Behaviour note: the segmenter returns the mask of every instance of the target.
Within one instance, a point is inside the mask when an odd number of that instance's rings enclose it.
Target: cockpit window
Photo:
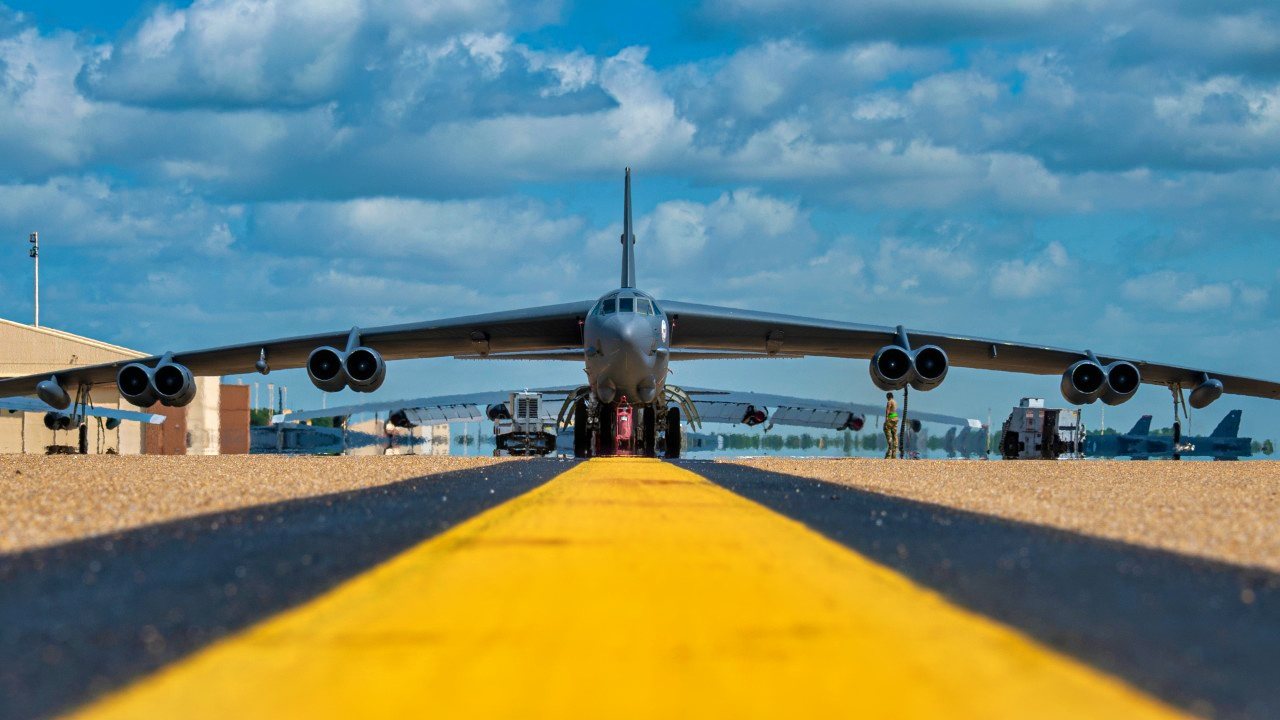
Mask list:
[[[614,298],[608,298],[603,300],[601,304],[602,307],[601,314],[607,315],[615,312],[615,302]]]
[[[636,312],[643,315],[653,315],[653,308],[651,303],[648,299],[642,298],[636,298]]]
[[[618,311],[624,313],[629,313],[634,311],[633,305],[634,303],[634,298],[628,297],[618,298]]]

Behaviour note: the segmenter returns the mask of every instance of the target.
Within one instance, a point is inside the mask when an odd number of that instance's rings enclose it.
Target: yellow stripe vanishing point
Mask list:
[[[583,463],[536,490],[473,518],[310,601],[216,644],[80,711],[85,718],[486,717],[532,718],[813,717],[1145,718],[1177,716],[1176,712],[1119,681],[960,607],[798,524],[673,465],[642,459],[607,459]]]

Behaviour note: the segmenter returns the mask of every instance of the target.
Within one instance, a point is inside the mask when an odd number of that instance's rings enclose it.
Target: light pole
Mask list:
[[[29,256],[34,260],[34,326],[39,328],[39,236],[38,232],[31,232],[29,235],[29,241],[32,246],[29,251]]]

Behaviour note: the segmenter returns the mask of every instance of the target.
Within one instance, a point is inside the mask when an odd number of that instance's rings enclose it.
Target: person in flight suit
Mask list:
[[[887,444],[887,448],[885,458],[893,458],[897,456],[898,452],[898,414],[896,410],[896,402],[892,392],[887,392],[886,396],[885,419],[883,428]]]

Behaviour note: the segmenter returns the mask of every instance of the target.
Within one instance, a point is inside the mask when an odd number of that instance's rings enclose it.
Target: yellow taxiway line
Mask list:
[[[534,491],[458,525],[316,599],[224,640],[80,711],[87,718],[476,717],[950,717],[1173,718],[1177,713],[1121,682],[1049,649],[998,623],[956,607],[935,594],[798,524],[670,464],[637,458],[585,462]]]

